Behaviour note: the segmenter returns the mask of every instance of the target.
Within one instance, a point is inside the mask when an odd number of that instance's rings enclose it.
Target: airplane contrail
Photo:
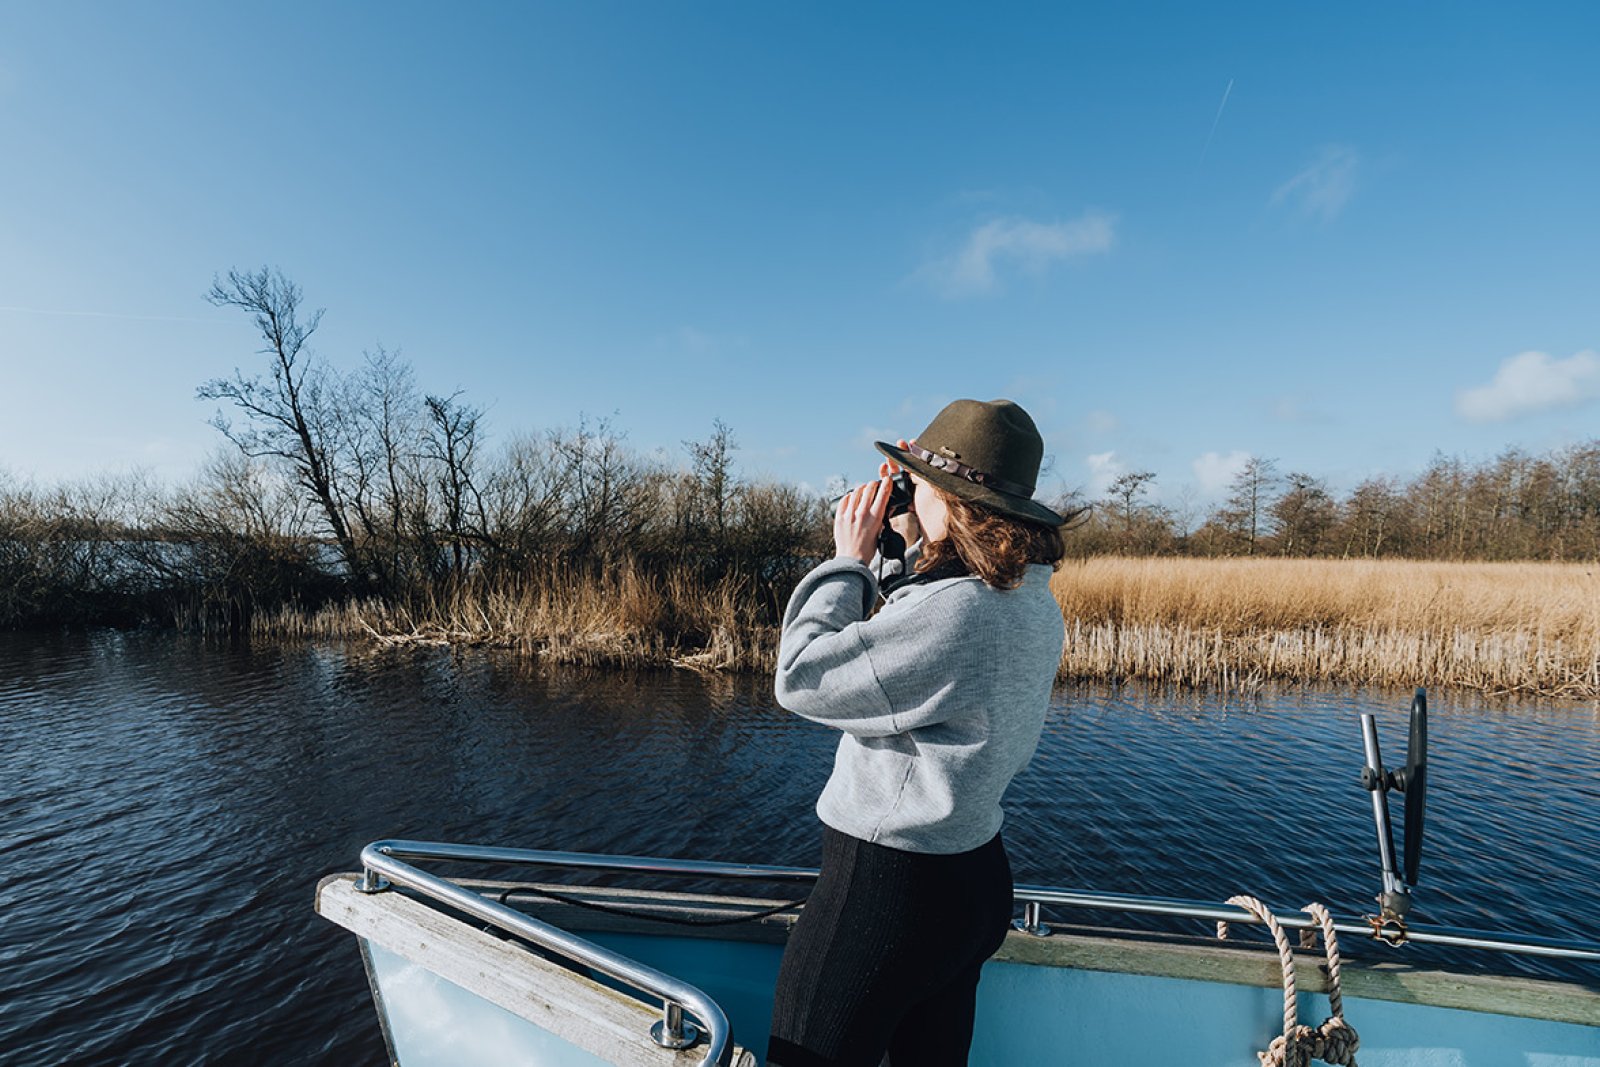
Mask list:
[[[18,306],[0,305],[0,312],[11,312],[49,316],[102,318],[122,320],[201,323],[215,323],[227,321],[220,317],[207,318],[111,313],[91,311],[42,309]]]
[[[1200,161],[1203,164],[1211,142],[1219,123],[1235,81],[1231,77],[1225,89],[1223,96],[1201,154]]]

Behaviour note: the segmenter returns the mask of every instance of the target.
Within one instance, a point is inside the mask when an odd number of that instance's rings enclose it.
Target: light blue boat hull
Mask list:
[[[699,1063],[697,1049],[676,1053],[655,1047],[647,1031],[660,1006],[638,1003],[638,993],[615,981],[553,963],[464,921],[392,892],[360,895],[347,877],[327,880],[319,891],[319,911],[359,935],[391,1056],[403,1067],[487,1064],[546,1067]],[[983,973],[971,1064],[977,1067],[1194,1064],[1209,1067],[1251,1067],[1282,1026],[1282,991],[1265,980],[1239,980],[1240,973],[1271,976],[1277,957],[1236,947],[1155,945],[1148,938],[1060,935],[1042,940],[1017,932]],[[1344,1016],[1361,1034],[1361,1067],[1600,1067],[1600,994],[1593,985],[1348,966]],[[532,910],[597,945],[698,987],[727,1014],[734,1040],[747,1048],[740,1067],[762,1062],[774,988],[788,917],[685,935],[659,923],[618,919],[559,906]],[[1329,1012],[1324,995],[1301,993],[1299,1021],[1316,1026]],[[1504,1012],[1429,1004],[1430,996],[1480,1004],[1504,989]],[[601,1010],[571,1007],[559,988],[563,983],[600,999]],[[1397,1000],[1350,994],[1362,971],[1382,972],[1366,982]],[[1169,957],[1184,976],[1145,973]],[[527,967],[538,984],[529,987],[517,973]]]
[[[1260,1067],[1255,1054],[1282,1031],[1282,990],[1213,982],[992,961],[985,967],[979,989],[978,1017],[970,1060],[971,1066],[1185,1064],[1219,1067]],[[1361,1067],[1600,1067],[1600,1028],[1437,1007],[1345,997],[1345,1015],[1361,1036]],[[782,949],[777,946],[667,937],[594,934],[591,939],[685,979],[705,990],[727,1010],[735,1031],[759,1053],[771,1021],[772,990]],[[1300,995],[1300,1021],[1316,1026],[1330,1013],[1325,995]]]

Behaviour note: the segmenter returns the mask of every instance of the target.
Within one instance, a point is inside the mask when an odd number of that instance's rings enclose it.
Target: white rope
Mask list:
[[[1229,898],[1228,902],[1253,914],[1269,928],[1279,955],[1284,993],[1284,1030],[1258,1057],[1263,1067],[1308,1067],[1312,1059],[1319,1059],[1336,1067],[1356,1067],[1355,1054],[1359,1046],[1359,1035],[1343,1018],[1340,978],[1340,960],[1332,918],[1324,906],[1314,903],[1303,909],[1317,921],[1322,931],[1329,976],[1329,998],[1332,1015],[1318,1028],[1298,1024],[1294,958],[1287,936],[1271,911],[1258,899],[1243,894]],[[1226,924],[1219,923],[1218,937],[1226,937]]]

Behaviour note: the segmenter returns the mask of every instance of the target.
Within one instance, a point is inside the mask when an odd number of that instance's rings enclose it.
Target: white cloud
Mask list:
[[[1040,273],[1054,261],[1109,251],[1115,242],[1115,217],[1104,212],[1090,211],[1070,222],[1049,224],[1016,217],[999,218],[980,225],[969,234],[962,248],[950,255],[923,264],[917,275],[948,298],[971,296],[996,290],[1002,270],[1009,267],[1029,273]]]
[[[1192,464],[1196,481],[1203,495],[1215,496],[1224,491],[1233,479],[1250,459],[1250,452],[1235,450],[1228,453],[1208,452],[1195,459]]]
[[[1360,157],[1353,149],[1340,146],[1325,146],[1313,162],[1276,189],[1271,200],[1272,205],[1292,204],[1306,214],[1316,216],[1326,223],[1339,215],[1354,193]]]
[[[1600,398],[1600,354],[1586,349],[1564,360],[1555,359],[1545,352],[1526,351],[1504,360],[1489,384],[1458,391],[1455,404],[1457,413],[1470,421],[1483,422],[1502,421],[1535,413],[1578,406]]]
[[[1091,497],[1098,497],[1105,494],[1114,480],[1126,471],[1126,466],[1113,450],[1102,453],[1092,454],[1086,457],[1085,464],[1089,471],[1087,490]]]

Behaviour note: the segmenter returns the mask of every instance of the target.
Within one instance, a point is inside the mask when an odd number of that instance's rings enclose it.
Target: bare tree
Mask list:
[[[1230,531],[1248,554],[1254,555],[1262,539],[1268,531],[1270,516],[1269,508],[1272,491],[1277,481],[1275,460],[1251,456],[1230,483],[1230,496],[1215,516],[1220,526]]]
[[[293,602],[308,606],[320,599],[331,582],[316,558],[317,544],[307,536],[314,525],[314,506],[300,487],[282,477],[282,470],[237,452],[221,452],[208,460],[196,481],[173,492],[147,535],[136,544],[143,563],[158,579],[168,608],[179,627],[203,630],[222,627],[235,636],[247,633],[257,610]]]
[[[1141,506],[1139,501],[1156,477],[1155,473],[1149,470],[1123,473],[1110,483],[1107,493],[1109,499],[1120,516],[1125,532],[1131,534]]]
[[[1399,541],[1403,526],[1404,499],[1392,480],[1372,477],[1359,484],[1343,505],[1343,555],[1378,557]]]
[[[250,458],[269,458],[286,464],[302,487],[310,494],[340,549],[351,575],[359,581],[364,575],[342,505],[334,447],[336,405],[331,402],[336,386],[306,346],[324,314],[320,309],[302,318],[300,289],[278,270],[265,267],[251,272],[229,271],[225,279],[216,279],[206,298],[215,306],[236,308],[247,313],[266,344],[261,351],[269,363],[266,375],[248,375],[236,368],[232,377],[210,379],[197,389],[199,399],[225,401],[244,417],[243,425],[233,423],[220,409],[211,423]]]
[[[692,535],[706,543],[715,557],[721,557],[727,550],[729,539],[729,523],[739,489],[733,470],[733,452],[738,448],[729,426],[718,418],[713,421],[713,433],[703,441],[684,441],[691,463],[689,486],[691,493],[687,509]]]
[[[450,575],[459,578],[465,574],[468,566],[467,546],[469,542],[483,543],[489,539],[485,529],[483,500],[475,479],[480,436],[481,409],[462,403],[459,392],[448,397],[427,396],[424,402],[428,420],[425,432],[424,455],[435,464],[434,478],[441,493],[443,530],[448,540],[451,560]]]
[[[347,427],[341,451],[351,484],[350,503],[364,536],[364,554],[371,566],[379,572],[383,589],[398,589],[412,565],[408,534],[417,518],[422,448],[421,411],[411,367],[390,351],[381,347],[365,354],[364,364],[347,389],[348,407],[341,420]]]
[[[647,479],[640,460],[625,447],[624,439],[605,417],[592,422],[585,418],[572,431],[553,431],[549,436],[550,449],[563,469],[561,473],[566,521],[571,540],[569,548],[574,557],[602,563],[626,553],[634,546],[646,520]]]
[[[1276,548],[1279,554],[1293,556],[1315,555],[1323,550],[1325,539],[1337,519],[1336,506],[1323,480],[1302,472],[1293,472],[1285,477],[1286,489],[1268,508],[1276,531]]]
[[[562,531],[567,490],[565,464],[559,461],[549,437],[526,435],[513,438],[490,468],[485,478],[485,522],[498,548],[491,560],[497,565],[514,571],[523,568],[534,557],[548,552]]]

